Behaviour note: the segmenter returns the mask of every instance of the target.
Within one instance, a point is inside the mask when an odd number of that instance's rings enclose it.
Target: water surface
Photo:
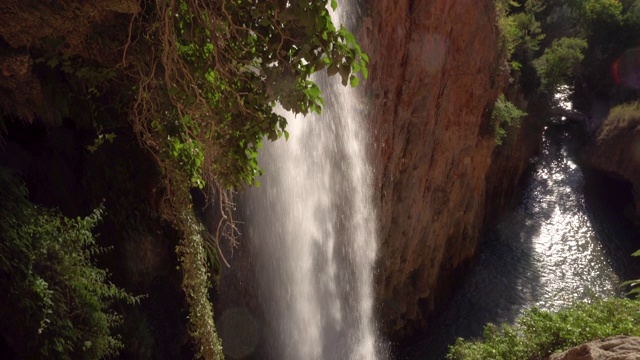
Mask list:
[[[624,218],[623,207],[631,201],[629,185],[609,180],[600,174],[581,168],[578,164],[578,155],[580,148],[579,131],[568,124],[550,124],[545,131],[540,155],[536,159],[531,173],[526,181],[523,199],[517,207],[489,231],[470,274],[456,293],[449,306],[434,318],[420,341],[400,355],[400,359],[443,359],[449,344],[453,343],[457,337],[480,338],[485,323],[513,322],[522,311],[534,305],[544,309],[556,310],[575,301],[592,299],[596,297],[621,295],[620,282],[638,274],[637,262],[630,255],[640,243],[639,238],[632,224]]]

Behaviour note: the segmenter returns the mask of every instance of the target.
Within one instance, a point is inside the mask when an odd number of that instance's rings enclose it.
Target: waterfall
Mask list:
[[[260,180],[261,186],[247,191],[242,200],[245,233],[250,243],[251,257],[260,283],[258,301],[264,311],[268,338],[263,340],[268,353],[263,356],[276,360],[338,359],[377,360],[373,305],[372,277],[377,247],[375,210],[373,206],[372,171],[367,154],[369,135],[363,118],[364,108],[356,90],[341,86],[339,77],[328,79],[324,75],[314,78],[322,89],[326,104],[320,116],[295,117],[287,113],[289,139],[266,144],[259,156],[265,174]]]

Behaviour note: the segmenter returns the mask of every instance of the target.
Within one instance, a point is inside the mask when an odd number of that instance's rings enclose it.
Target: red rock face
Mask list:
[[[373,0],[371,6],[371,15],[364,23],[363,44],[371,59],[368,91],[373,99],[371,124],[374,146],[374,160],[377,164],[376,183],[381,219],[379,257],[376,290],[386,328],[401,336],[400,328],[424,318],[424,312],[433,309],[438,297],[439,284],[447,284],[452,271],[474,254],[483,222],[487,177],[495,144],[492,132],[488,130],[487,108],[491,107],[504,83],[498,49],[495,10],[491,0]],[[405,326],[402,332],[410,331],[411,326]]]

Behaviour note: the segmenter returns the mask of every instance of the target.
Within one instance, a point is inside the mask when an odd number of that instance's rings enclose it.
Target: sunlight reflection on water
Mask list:
[[[623,216],[619,205],[612,205],[608,193],[603,187],[609,184],[593,173],[586,174],[576,163],[578,144],[565,125],[551,125],[545,132],[541,153],[537,158],[519,206],[503,218],[495,228],[489,231],[487,239],[480,249],[471,272],[446,308],[430,320],[430,325],[419,342],[404,350],[398,359],[443,359],[448,345],[453,343],[457,337],[476,338],[481,336],[484,323],[513,323],[518,315],[531,306],[552,310],[556,310],[578,300],[590,300],[598,297],[622,294],[618,284],[638,272],[638,268],[630,256],[637,246],[638,236],[633,227]]]
[[[544,309],[556,310],[574,300],[585,300],[596,295],[611,296],[616,294],[619,280],[608,261],[602,245],[596,235],[585,208],[584,189],[584,180],[582,172],[568,156],[566,147],[556,148],[552,146],[545,146],[541,163],[536,172],[525,202],[524,210],[528,215],[529,223],[537,223],[539,230],[531,239],[534,270],[539,274],[541,286],[537,297],[532,303]]]

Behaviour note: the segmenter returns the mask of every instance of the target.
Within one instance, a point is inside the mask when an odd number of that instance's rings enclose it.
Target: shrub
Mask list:
[[[535,308],[530,309],[517,319],[516,324],[512,326],[503,324],[499,327],[492,324],[485,325],[483,341],[464,340],[460,338],[450,348],[446,359],[453,360],[495,359],[518,360],[528,359],[532,360],[543,359],[555,352],[562,351],[585,342],[617,335],[627,335],[636,336],[640,335],[640,301],[625,299],[614,298],[598,300],[592,303],[580,302],[555,313]]]
[[[587,42],[581,39],[564,37],[553,41],[552,46],[546,49],[541,57],[533,61],[534,65],[541,78],[543,88],[553,92],[561,85],[569,85],[576,74],[580,64],[584,57],[583,53],[587,47]]]
[[[493,125],[496,144],[501,145],[503,142],[507,134],[507,127],[518,126],[519,122],[519,119],[527,115],[526,112],[519,109],[513,104],[507,100],[502,93],[495,102],[491,117],[492,127]]]
[[[4,335],[10,339],[15,351],[24,358],[70,359],[99,359],[116,354],[122,345],[118,337],[111,332],[122,318],[109,307],[114,300],[121,299],[133,303],[139,300],[108,281],[106,271],[95,266],[94,256],[106,250],[96,245],[92,230],[101,217],[102,207],[85,218],[68,219],[57,211],[45,209],[35,206],[28,201],[25,187],[9,172],[0,168],[0,277],[0,292],[7,295],[7,307],[0,310]]]
[[[626,103],[618,105],[612,108],[607,118],[607,121],[620,122],[626,122],[640,119],[640,101],[636,101],[634,102]]]
[[[636,102],[633,102],[621,104],[611,108],[609,114],[601,125],[598,131],[597,139],[603,139],[610,138],[613,134],[629,132],[633,132],[635,128],[640,120],[640,101]]]

